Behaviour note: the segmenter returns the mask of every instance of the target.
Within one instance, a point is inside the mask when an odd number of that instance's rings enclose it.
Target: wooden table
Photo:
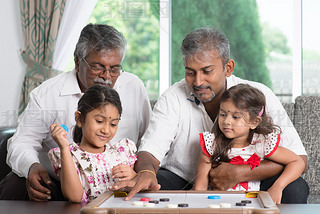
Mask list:
[[[81,204],[74,204],[64,201],[37,202],[27,201],[10,201],[0,200],[0,214],[80,214]],[[278,205],[281,214],[311,214],[320,213],[320,204],[281,204]]]
[[[68,202],[62,201],[41,202],[23,201],[14,201],[0,200],[0,214],[80,214],[81,204],[73,204]],[[282,204],[278,206],[281,214],[316,214],[320,213],[320,204]]]

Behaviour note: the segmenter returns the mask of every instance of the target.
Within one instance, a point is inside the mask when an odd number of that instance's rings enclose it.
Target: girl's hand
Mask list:
[[[119,164],[121,165],[114,166],[112,169],[113,178],[119,178],[119,181],[130,180],[136,176],[137,174],[129,165],[123,164]]]
[[[268,192],[270,195],[272,199],[275,203],[276,204],[281,204],[282,193],[282,189],[278,188],[270,187],[268,190]]]
[[[58,124],[53,124],[50,126],[51,134],[52,137],[58,145],[60,149],[65,148],[69,148],[69,141],[67,139],[67,133],[63,127],[62,127]]]

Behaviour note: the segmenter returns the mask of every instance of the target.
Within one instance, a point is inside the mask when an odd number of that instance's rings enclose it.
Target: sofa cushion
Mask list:
[[[283,106],[287,113],[289,117],[292,122],[293,124],[294,122],[294,107],[295,109],[294,103],[282,103]]]
[[[16,129],[17,128],[9,127],[1,127],[0,130],[0,180],[1,182],[2,178],[6,176],[11,170],[11,168],[6,164],[7,148],[7,141],[14,133]]]
[[[308,163],[309,167],[306,173],[304,173],[302,177],[306,180],[309,185],[310,189],[310,195],[320,195],[320,157],[319,153],[320,149],[320,97],[314,96],[301,96],[296,98],[295,102],[294,125],[305,147],[306,151],[308,155]]]

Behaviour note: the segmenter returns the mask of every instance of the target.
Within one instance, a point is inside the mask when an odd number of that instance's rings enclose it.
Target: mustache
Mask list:
[[[112,81],[107,79],[105,80],[101,78],[96,77],[93,81],[95,84],[100,84],[111,85],[112,83]]]
[[[193,86],[193,89],[196,90],[200,90],[207,89],[207,88],[211,89],[211,87],[210,86],[206,86],[202,85],[200,86]]]

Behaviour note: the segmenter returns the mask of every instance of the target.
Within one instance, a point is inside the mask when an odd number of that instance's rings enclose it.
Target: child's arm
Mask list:
[[[305,165],[303,159],[288,149],[287,149],[283,147],[278,147],[278,149],[269,157],[267,158],[275,162],[285,165],[284,171],[282,172],[280,176],[269,189],[268,191],[275,202],[276,204],[280,204],[281,203],[282,193],[283,189],[289,184],[298,178],[303,172]]]
[[[211,161],[209,157],[207,156],[201,151],[198,162],[197,171],[196,177],[194,185],[194,190],[206,190],[208,189],[209,177],[209,172],[211,168]]]
[[[118,165],[113,167],[112,170],[113,178],[119,178],[119,181],[128,180],[129,180],[135,177],[137,173],[134,170],[134,165],[130,166],[125,164],[120,164]]]
[[[66,132],[61,126],[57,124],[53,124],[51,127],[51,136],[57,143],[59,145],[61,158],[61,169],[58,170],[57,173],[60,178],[61,183],[61,187],[63,195],[71,201],[74,202],[81,202],[83,194],[83,188],[78,175],[69,147],[69,143],[66,136]]]

